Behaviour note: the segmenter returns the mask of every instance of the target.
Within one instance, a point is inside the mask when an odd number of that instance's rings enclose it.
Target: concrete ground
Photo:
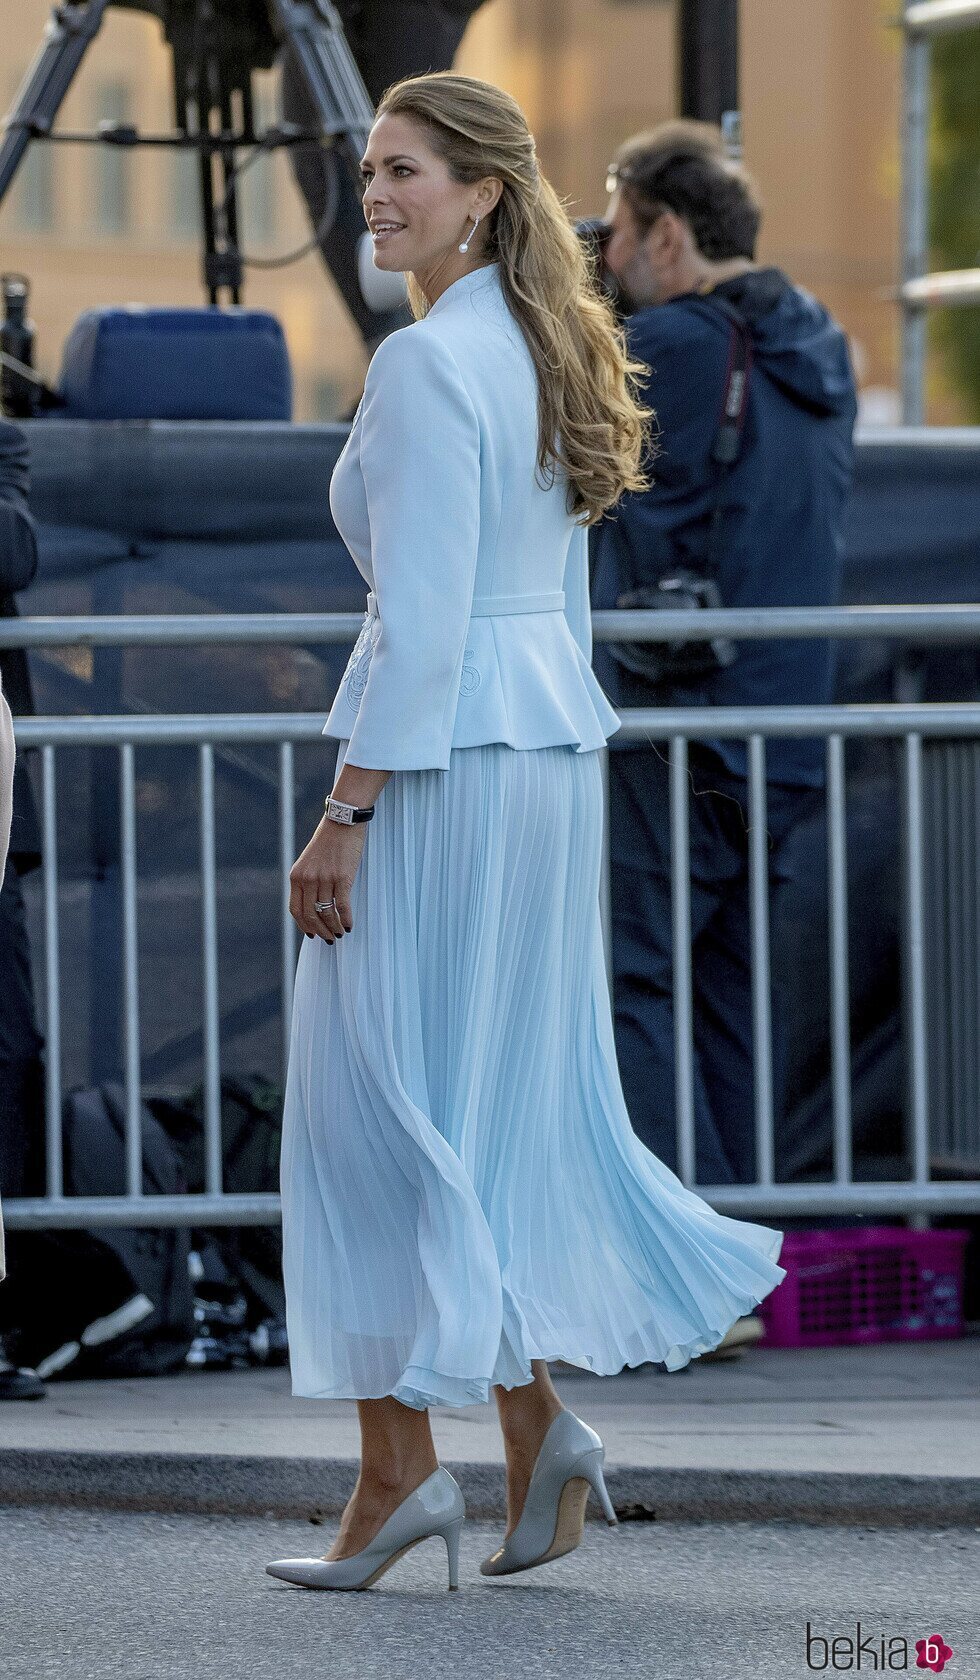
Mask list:
[[[980,1324],[966,1337],[955,1341],[798,1350],[750,1347],[734,1360],[700,1360],[673,1374],[651,1364],[604,1379],[557,1364],[552,1375],[564,1403],[598,1430],[605,1445],[605,1481],[623,1521],[787,1518],[813,1522],[980,1526]],[[45,1399],[0,1404],[0,1504],[70,1504],[77,1507],[318,1519],[339,1516],[356,1480],[359,1440],[355,1403],[293,1398],[287,1367],[224,1372],[188,1370],[157,1378],[48,1382]],[[437,1451],[462,1486],[470,1515],[495,1520],[506,1516],[501,1438],[493,1404],[430,1410]],[[590,1495],[589,1516],[598,1517],[598,1502]]]

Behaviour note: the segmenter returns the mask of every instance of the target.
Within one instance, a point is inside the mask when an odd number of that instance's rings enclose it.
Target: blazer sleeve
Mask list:
[[[478,418],[450,349],[432,332],[415,325],[393,331],[377,348],[368,370],[362,405],[359,456],[369,516],[372,568],[380,623],[344,762],[375,769],[448,769],[475,583],[480,525],[480,432]]]
[[[573,528],[566,560],[563,587],[565,594],[565,615],[573,636],[590,666],[592,662],[593,637],[592,630],[589,561],[589,541],[588,528],[575,523]]]

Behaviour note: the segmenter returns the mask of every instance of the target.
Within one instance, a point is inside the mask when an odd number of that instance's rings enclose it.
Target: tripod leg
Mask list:
[[[344,123],[355,117],[348,85],[356,78],[367,100],[357,153],[344,143],[328,154],[322,146],[305,145],[289,148],[290,163],[315,230],[321,225],[331,191],[337,196],[335,214],[318,241],[321,255],[369,349],[410,318],[405,304],[383,313],[370,307],[362,294],[358,269],[358,248],[365,231],[358,162],[374,120],[374,103],[393,80],[430,69],[450,68],[471,14],[483,0],[469,0],[452,12],[420,3],[391,6],[372,0],[355,4],[342,0],[338,8],[324,0],[272,0],[282,26],[281,95],[283,117],[305,131],[315,130],[344,139]]]
[[[374,119],[374,106],[344,31],[340,15],[330,0],[271,0],[271,8],[281,27],[282,39],[291,45],[302,76],[316,108],[320,127],[324,135],[337,137],[349,154],[355,177],[358,180],[359,161]]]
[[[42,43],[19,90],[0,145],[0,205],[3,201],[29,143],[36,135],[48,133],[88,48],[101,26],[108,0],[76,0],[77,3],[56,5],[46,27]]]
[[[360,159],[374,120],[374,105],[344,29],[344,18],[357,9],[344,5],[341,11],[327,0],[270,0],[280,26],[281,98],[283,117],[306,132],[318,132],[336,144],[304,144],[289,149],[290,164],[307,207],[312,229],[321,228],[332,196],[334,210],[318,240],[321,255],[365,339],[407,322],[403,307],[381,317],[368,306],[362,294],[358,274],[358,242],[365,230],[360,203]]]

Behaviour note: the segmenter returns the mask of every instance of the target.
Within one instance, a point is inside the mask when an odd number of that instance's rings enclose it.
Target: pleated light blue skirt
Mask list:
[[[604,808],[600,755],[564,746],[520,751],[500,743],[452,750],[449,770],[398,771],[386,783],[367,833],[352,893],[352,930],[333,944],[304,938],[297,963],[281,1154],[284,1278],[293,1395],[312,1398],[394,1397],[413,1407],[486,1403],[493,1383],[511,1387],[532,1381],[531,1359],[560,1359],[604,1375],[653,1360],[675,1370],[711,1348],[782,1280],[780,1231],[716,1213],[642,1144],[631,1127],[618,1073],[600,920],[599,887]]]

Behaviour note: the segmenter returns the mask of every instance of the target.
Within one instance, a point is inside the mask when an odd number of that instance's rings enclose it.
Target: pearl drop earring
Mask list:
[[[477,216],[474,220],[474,225],[465,242],[460,244],[458,248],[461,253],[465,253],[468,248],[469,241],[475,231],[481,217]]]

